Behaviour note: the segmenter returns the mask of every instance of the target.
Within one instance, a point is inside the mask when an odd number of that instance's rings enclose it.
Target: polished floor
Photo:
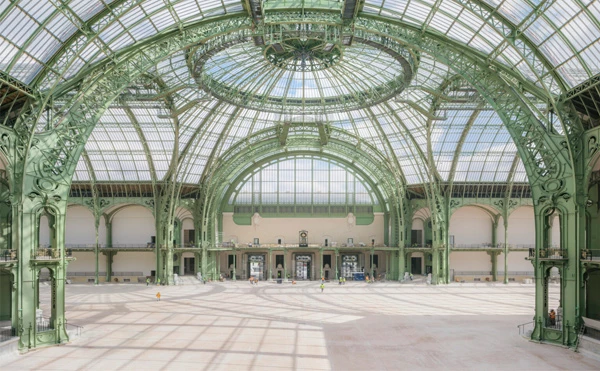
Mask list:
[[[198,284],[192,277],[186,277],[184,285],[171,287],[120,284],[67,286],[68,320],[85,327],[82,336],[66,345],[36,350],[20,356],[0,359],[0,370],[276,370],[418,370],[422,369],[469,370],[600,370],[599,361],[560,347],[531,343],[519,336],[517,325],[531,320],[534,300],[534,285],[481,283],[428,286],[421,281],[408,284],[348,282],[344,287],[329,282],[322,293],[316,282],[289,284],[234,282]],[[161,292],[161,301],[155,298],[157,291]]]

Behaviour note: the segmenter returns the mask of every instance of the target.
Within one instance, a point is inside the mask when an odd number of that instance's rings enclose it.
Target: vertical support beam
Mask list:
[[[284,248],[284,262],[283,266],[284,270],[284,278],[283,276],[284,282],[287,282],[287,262],[288,258],[287,249]]]
[[[112,251],[108,250],[103,252],[103,253],[106,257],[106,283],[110,283],[112,279],[112,265],[114,257],[117,253],[116,251]]]
[[[412,271],[412,254],[411,252],[407,252],[406,255],[406,271],[409,272],[409,275]],[[424,258],[425,260],[426,256],[424,253]]]
[[[269,255],[269,276],[268,280],[271,281],[272,281],[273,277],[272,271],[273,265],[273,257],[272,250],[270,247],[268,251]]]
[[[320,253],[320,276],[321,280],[322,280],[324,276],[323,267],[323,248],[321,247],[319,251]]]
[[[504,284],[508,284],[509,280],[508,279],[508,256],[509,252],[508,237],[508,215],[507,212],[503,218],[504,232],[504,243],[503,247],[504,255]]]
[[[236,281],[236,277],[237,275],[236,271],[237,263],[237,252],[235,248],[235,246],[232,251],[233,255],[233,263],[232,272],[233,272],[232,276],[232,280],[235,281]]]
[[[334,261],[335,267],[335,279],[336,281],[339,280],[338,264],[339,256],[339,249],[337,248],[335,248],[335,263]]]
[[[368,275],[370,275],[372,280],[376,278],[373,275],[373,254],[375,254],[375,249],[371,248],[371,267],[370,272],[372,272]]]
[[[95,246],[94,250],[95,260],[95,278],[94,276],[95,285],[99,285],[99,255],[100,251],[99,238],[99,233],[100,215],[95,215]]]
[[[499,252],[495,251],[488,251],[488,255],[490,255],[491,261],[492,271],[491,269],[492,277],[492,281],[496,282],[497,280],[497,258],[499,254]]]
[[[404,278],[406,263],[406,255],[404,246],[402,245],[398,250],[397,255],[398,253],[398,281],[402,281]]]

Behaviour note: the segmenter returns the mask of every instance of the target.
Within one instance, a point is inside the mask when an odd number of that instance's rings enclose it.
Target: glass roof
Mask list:
[[[313,115],[309,120],[325,122],[334,129],[344,130],[377,149],[391,162],[398,165],[408,185],[428,182],[432,174],[447,182],[486,182],[525,181],[527,176],[510,137],[496,112],[484,102],[466,102],[450,98],[453,91],[441,91],[446,82],[455,78],[451,69],[428,54],[418,54],[418,61],[408,61],[410,54],[400,57],[357,40],[349,47],[306,39],[281,40],[280,46],[259,47],[251,38],[224,48],[198,66],[185,49],[158,63],[139,84],[135,83],[106,111],[90,137],[76,170],[75,180],[148,182],[163,179],[175,154],[181,157],[177,178],[186,183],[197,184],[208,165],[236,144],[264,129],[305,119],[307,111]],[[600,0],[365,0],[358,17],[396,21],[497,63],[503,64],[552,95],[562,94],[600,73]],[[78,77],[101,61],[110,60],[144,41],[221,15],[247,15],[240,0],[82,0],[60,1],[17,0],[0,2],[0,71],[43,92]],[[400,59],[412,65],[409,71]],[[431,157],[436,167],[429,171]]]
[[[539,84],[552,73],[557,73],[568,88],[579,84],[600,72],[600,3],[595,0],[563,0],[559,1],[515,0],[366,0],[361,14],[374,14],[437,33],[486,55],[509,66],[515,66],[523,76]],[[41,72],[44,77],[37,82],[41,88],[47,88],[74,75],[83,68],[138,42],[168,30],[174,30],[210,17],[227,14],[244,13],[241,0],[170,0],[168,8],[163,0],[114,1],[106,0],[74,0],[67,2],[24,0],[0,2],[0,70],[25,83],[32,83]],[[522,40],[527,41],[547,64],[547,68],[528,60],[527,46]],[[513,42],[505,42],[514,28],[526,37]]]
[[[409,82],[413,74],[406,61],[404,69],[398,59],[403,57],[393,55],[369,45],[358,43],[342,52],[338,46],[331,45],[331,51],[324,51],[328,44],[312,39],[289,39],[277,45],[282,49],[279,53],[271,46],[264,50],[250,42],[237,44],[214,55],[202,64],[201,80],[217,97],[228,96],[231,91],[236,91],[235,103],[243,101],[245,106],[256,106],[278,112],[287,111],[299,108],[305,111],[314,107],[319,110],[332,109],[342,110],[371,103],[369,97],[373,100],[380,100],[399,93],[403,87],[404,81]],[[381,92],[376,95],[367,94],[374,91]]]
[[[436,171],[442,181],[505,182],[509,180],[511,167],[517,155],[517,150],[499,117],[488,105],[446,103],[439,106],[434,116],[429,117],[425,114],[432,104],[431,90],[435,90],[447,80],[453,77],[448,67],[427,55],[421,55],[419,67],[411,83],[398,99],[391,99],[371,106],[353,110],[324,112],[321,119],[332,127],[346,131],[376,148],[389,160],[399,165],[408,184],[428,182],[428,152],[432,153],[436,162]],[[162,62],[150,72],[168,86],[178,115],[179,155],[183,157],[179,169],[179,179],[186,183],[198,183],[208,162],[222,155],[235,144],[245,141],[247,137],[287,121],[286,113],[272,112],[241,106],[210,96],[186,109],[200,91],[185,60],[185,52],[181,52]],[[78,170],[78,179],[86,180],[85,171],[93,171],[97,181],[141,181],[164,177],[171,159],[176,134],[174,122],[163,100],[141,101],[121,100],[111,106],[95,129],[86,146],[89,161],[82,156]],[[330,70],[333,79],[341,79],[346,72]],[[293,80],[300,91],[307,88],[302,79]],[[521,166],[516,177],[522,181],[526,179],[525,172]],[[347,55],[353,55],[352,47],[347,49]],[[363,45],[357,44],[357,50],[362,50]],[[236,79],[226,74],[222,77]],[[311,80],[304,80],[308,86]]]

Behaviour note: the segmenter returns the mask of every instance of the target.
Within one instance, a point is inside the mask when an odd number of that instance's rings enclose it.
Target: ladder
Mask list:
[[[580,327],[577,338],[576,339],[574,350],[574,352],[577,352],[581,337],[582,337],[585,331],[585,324],[582,324]]]

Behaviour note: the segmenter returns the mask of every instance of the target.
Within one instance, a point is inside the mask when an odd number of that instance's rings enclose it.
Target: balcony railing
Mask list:
[[[17,260],[17,250],[5,249],[0,249],[0,261],[13,261]]]
[[[32,258],[36,260],[53,260],[61,258],[61,249],[41,247],[34,251],[34,255]],[[64,253],[66,257],[71,257],[72,253],[71,249],[65,249],[65,253]]]
[[[600,260],[600,249],[583,249],[585,250],[581,250],[581,259],[584,260],[590,260],[588,261],[596,260]]]
[[[17,336],[17,332],[15,328],[9,327],[4,327],[0,328],[0,343],[7,341]]]
[[[51,321],[50,318],[42,317],[38,317],[36,322],[37,330],[38,333],[43,332],[49,331],[53,330],[53,326]]]
[[[451,248],[456,249],[479,249],[498,248],[503,248],[503,244],[498,244],[494,245],[491,243],[482,243],[478,244],[456,244],[451,246]]]
[[[539,253],[538,257],[541,259],[552,260],[562,260],[568,258],[566,249],[556,248],[545,248],[539,249]],[[529,248],[529,258],[533,260],[536,256],[535,254],[536,252],[536,248]]]

